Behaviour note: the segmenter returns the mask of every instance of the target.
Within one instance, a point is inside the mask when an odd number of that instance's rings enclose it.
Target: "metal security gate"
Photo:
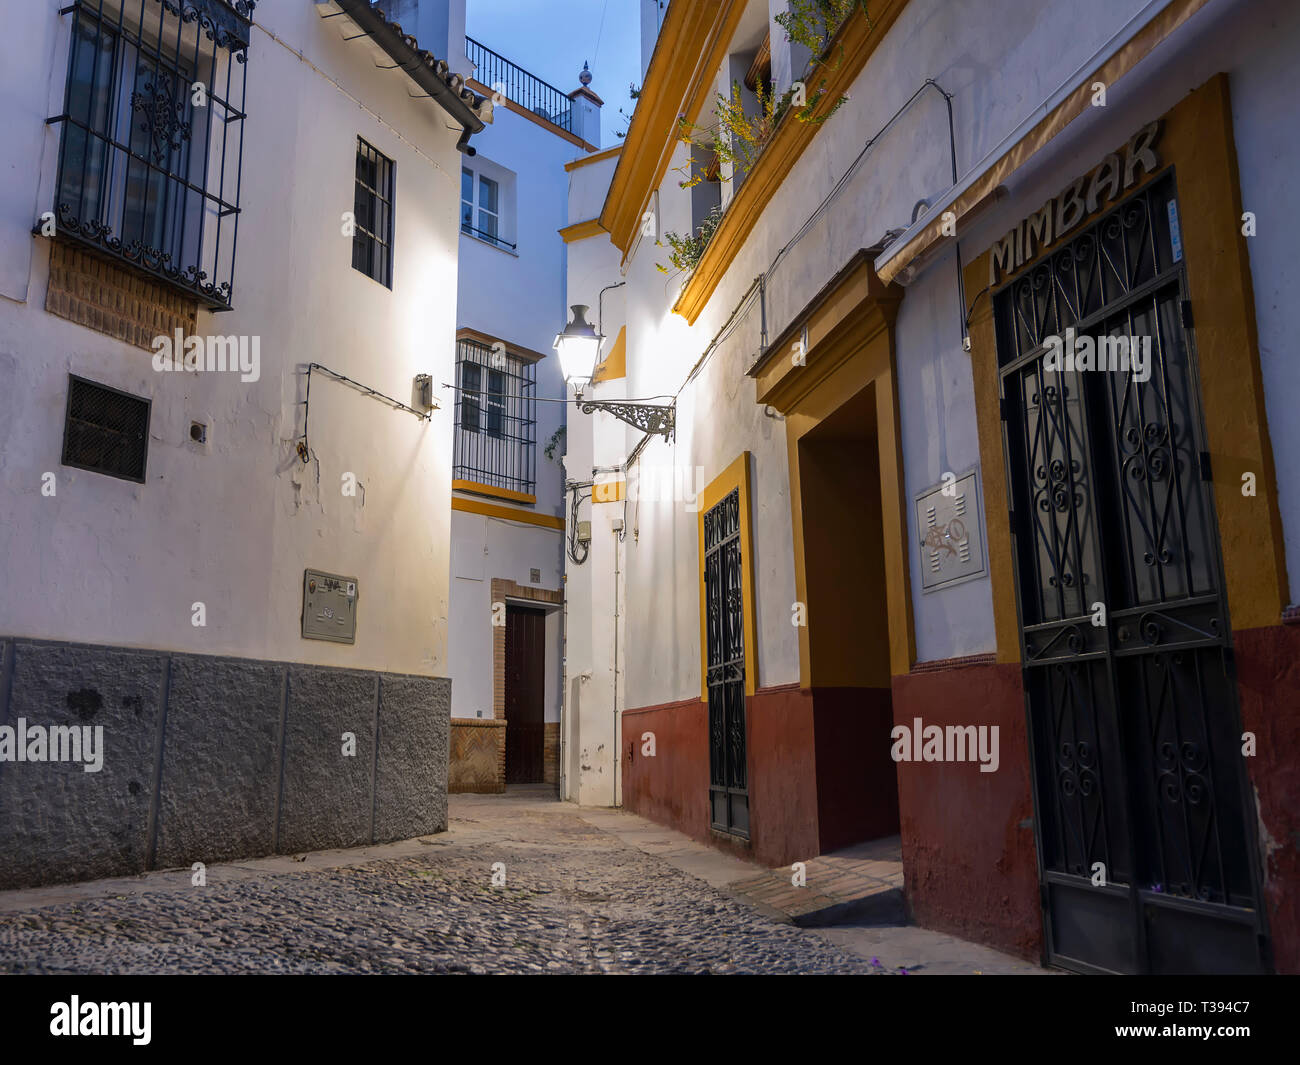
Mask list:
[[[706,604],[707,669],[711,822],[714,829],[749,838],[745,697],[745,665],[740,514],[740,500],[737,488],[704,514],[704,577]]]
[[[1267,942],[1258,903],[1254,806],[1245,788],[1231,646],[1184,277],[1173,174],[1171,170],[994,294],[1004,439],[1010,493],[1043,909],[1049,961],[1078,970],[1129,972],[1256,972],[1267,966]],[[1051,337],[1092,339],[1093,365],[1060,365]],[[1124,369],[1117,338],[1150,338],[1148,373],[1132,356]],[[1120,368],[1096,368],[1098,350]]]

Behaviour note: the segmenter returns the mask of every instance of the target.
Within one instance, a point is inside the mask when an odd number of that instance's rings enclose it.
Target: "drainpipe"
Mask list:
[[[618,703],[618,686],[619,622],[620,618],[619,607],[619,579],[620,575],[618,530],[614,530],[614,620],[613,686],[612,691],[613,717],[613,746],[614,762],[612,778],[613,782],[613,808],[621,808],[619,782],[619,775],[621,763],[621,726]]]
[[[559,764],[558,768],[559,796],[561,801],[566,801],[566,763],[565,758],[567,747],[566,738],[568,691],[567,652],[567,573],[561,575],[563,589],[562,610],[561,653],[562,657],[561,672],[561,689],[559,707],[560,716],[558,754]]]

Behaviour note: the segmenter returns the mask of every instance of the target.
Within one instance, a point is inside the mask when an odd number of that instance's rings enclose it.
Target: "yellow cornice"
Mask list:
[[[563,531],[565,527],[564,519],[553,515],[536,513],[507,506],[494,504],[479,500],[453,496],[451,502],[451,510],[520,522]]]
[[[743,0],[672,0],[668,8],[600,218],[624,256],[628,253],[653,190],[662,182],[678,139],[679,116],[694,122],[712,89],[715,73],[721,64],[746,6]]]
[[[791,110],[787,114],[733,196],[701,258],[680,293],[673,310],[693,324],[712,295],[763,212],[821,126],[815,123],[798,121]],[[827,90],[818,110],[822,114],[846,92],[909,0],[885,0],[874,7],[870,22],[855,9],[830,45],[830,54],[842,56],[835,70],[826,70]]]
[[[610,158],[622,151],[624,145],[620,144],[570,161],[564,164],[564,170],[569,171]]]
[[[520,492],[470,480],[460,479],[453,479],[452,486],[453,491],[463,491],[502,499],[513,502],[525,504],[535,504],[537,500],[535,494]]]
[[[561,228],[558,232],[566,244],[583,239],[605,233],[605,230],[598,219],[589,219]]]
[[[887,330],[892,330],[904,292],[900,286],[881,283],[872,265],[874,248],[858,251],[817,296],[800,312],[748,374],[756,379],[756,402],[770,406],[787,415],[834,373],[846,360],[860,355],[863,347]],[[807,326],[807,345],[800,362],[794,358],[794,341]]]

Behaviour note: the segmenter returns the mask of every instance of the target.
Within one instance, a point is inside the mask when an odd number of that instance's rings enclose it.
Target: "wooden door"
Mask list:
[[[537,609],[507,605],[505,672],[506,759],[506,784],[540,783],[544,781],[544,688],[545,666],[545,612]]]

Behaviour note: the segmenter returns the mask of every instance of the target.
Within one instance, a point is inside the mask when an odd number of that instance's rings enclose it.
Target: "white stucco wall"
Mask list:
[[[657,271],[669,250],[640,235],[619,272],[627,283],[628,397],[678,394],[676,443],[653,441],[640,461],[703,467],[702,486],[746,449],[751,453],[759,686],[795,682],[799,676],[797,635],[789,620],[794,587],[785,428],[756,405],[753,382],[744,375],[759,351],[759,306],[751,305],[690,384],[685,379],[759,273],[768,273],[767,332],[775,337],[857,250],[875,244],[887,230],[909,226],[918,200],[937,200],[952,184],[947,109],[939,93],[927,88],[881,133],[929,75],[952,95],[957,174],[971,173],[1063,84],[1157,11],[1142,0],[1103,0],[1087,5],[1021,0],[988,0],[974,19],[966,5],[912,0],[850,89],[851,100],[821,129],[791,170],[693,327],[670,312],[682,280]],[[1199,12],[1109,93],[1108,104],[1077,120],[1007,183],[1007,197],[961,234],[969,258],[1218,70],[1230,71],[1243,197],[1259,218],[1259,233],[1249,243],[1265,383],[1290,568],[1300,573],[1300,473],[1288,459],[1300,446],[1291,410],[1300,376],[1285,344],[1296,318],[1287,193],[1298,147],[1280,131],[1293,125],[1300,97],[1295,51],[1300,38],[1300,11],[1282,0],[1249,4],[1222,0]],[[963,350],[956,256],[937,257],[907,288],[896,325],[901,425],[917,660],[928,661],[996,650],[988,576],[923,594],[913,498],[944,475],[1003,460],[979,453],[970,358]],[[698,514],[678,501],[632,507],[626,549],[626,642],[626,707],[651,706],[696,696],[700,688]],[[591,660],[600,668],[599,631],[612,613],[612,589],[577,579],[570,565],[571,647],[592,631]],[[679,188],[688,149],[679,144],[657,197],[659,234],[690,228],[690,191]],[[592,428],[594,465],[621,463],[641,437],[631,428],[608,436]],[[771,271],[771,264],[874,137],[874,145],[825,213]],[[793,77],[788,45],[773,28],[773,69],[779,86]],[[587,188],[570,203],[570,222],[595,215]],[[584,284],[596,288],[609,263],[583,260]]]
[[[312,382],[310,464],[303,466],[292,453],[302,427],[305,364],[313,360],[409,403],[416,374],[451,379],[455,317],[459,159],[448,117],[430,100],[414,98],[401,72],[378,70],[360,42],[349,42],[308,3],[260,5],[250,48],[235,310],[218,315],[200,311],[199,333],[260,336],[261,379],[244,384],[235,375],[154,373],[150,354],[44,312],[49,243],[28,234],[39,210],[52,206],[59,132],[42,120],[61,111],[69,23],[53,3],[16,5],[14,39],[35,42],[7,60],[0,90],[11,124],[0,192],[2,252],[0,320],[0,556],[5,559],[6,591],[0,602],[0,631],[19,635],[441,675],[446,674],[451,408],[445,400],[427,423],[324,377]],[[68,372],[153,399],[147,483],[140,485],[59,465]],[[354,269],[341,215],[353,209],[356,141],[358,134],[396,162],[394,281],[391,291]],[[306,566],[359,578],[358,629],[355,647],[300,638],[301,586]],[[209,424],[206,447],[189,442],[191,420]],[[341,494],[342,476],[350,471],[362,487],[353,499]],[[41,474],[57,473],[57,496],[41,496]],[[206,627],[190,625],[194,602],[206,605]]]
[[[510,580],[524,586],[555,590],[562,587],[561,532],[483,515],[453,511],[451,525],[451,617],[455,620],[449,635],[449,675],[453,678],[451,716],[458,718],[493,718],[493,642],[491,580]],[[559,627],[548,626],[546,633],[546,721],[559,721]],[[540,581],[532,582],[530,572],[534,567],[540,571]]]

